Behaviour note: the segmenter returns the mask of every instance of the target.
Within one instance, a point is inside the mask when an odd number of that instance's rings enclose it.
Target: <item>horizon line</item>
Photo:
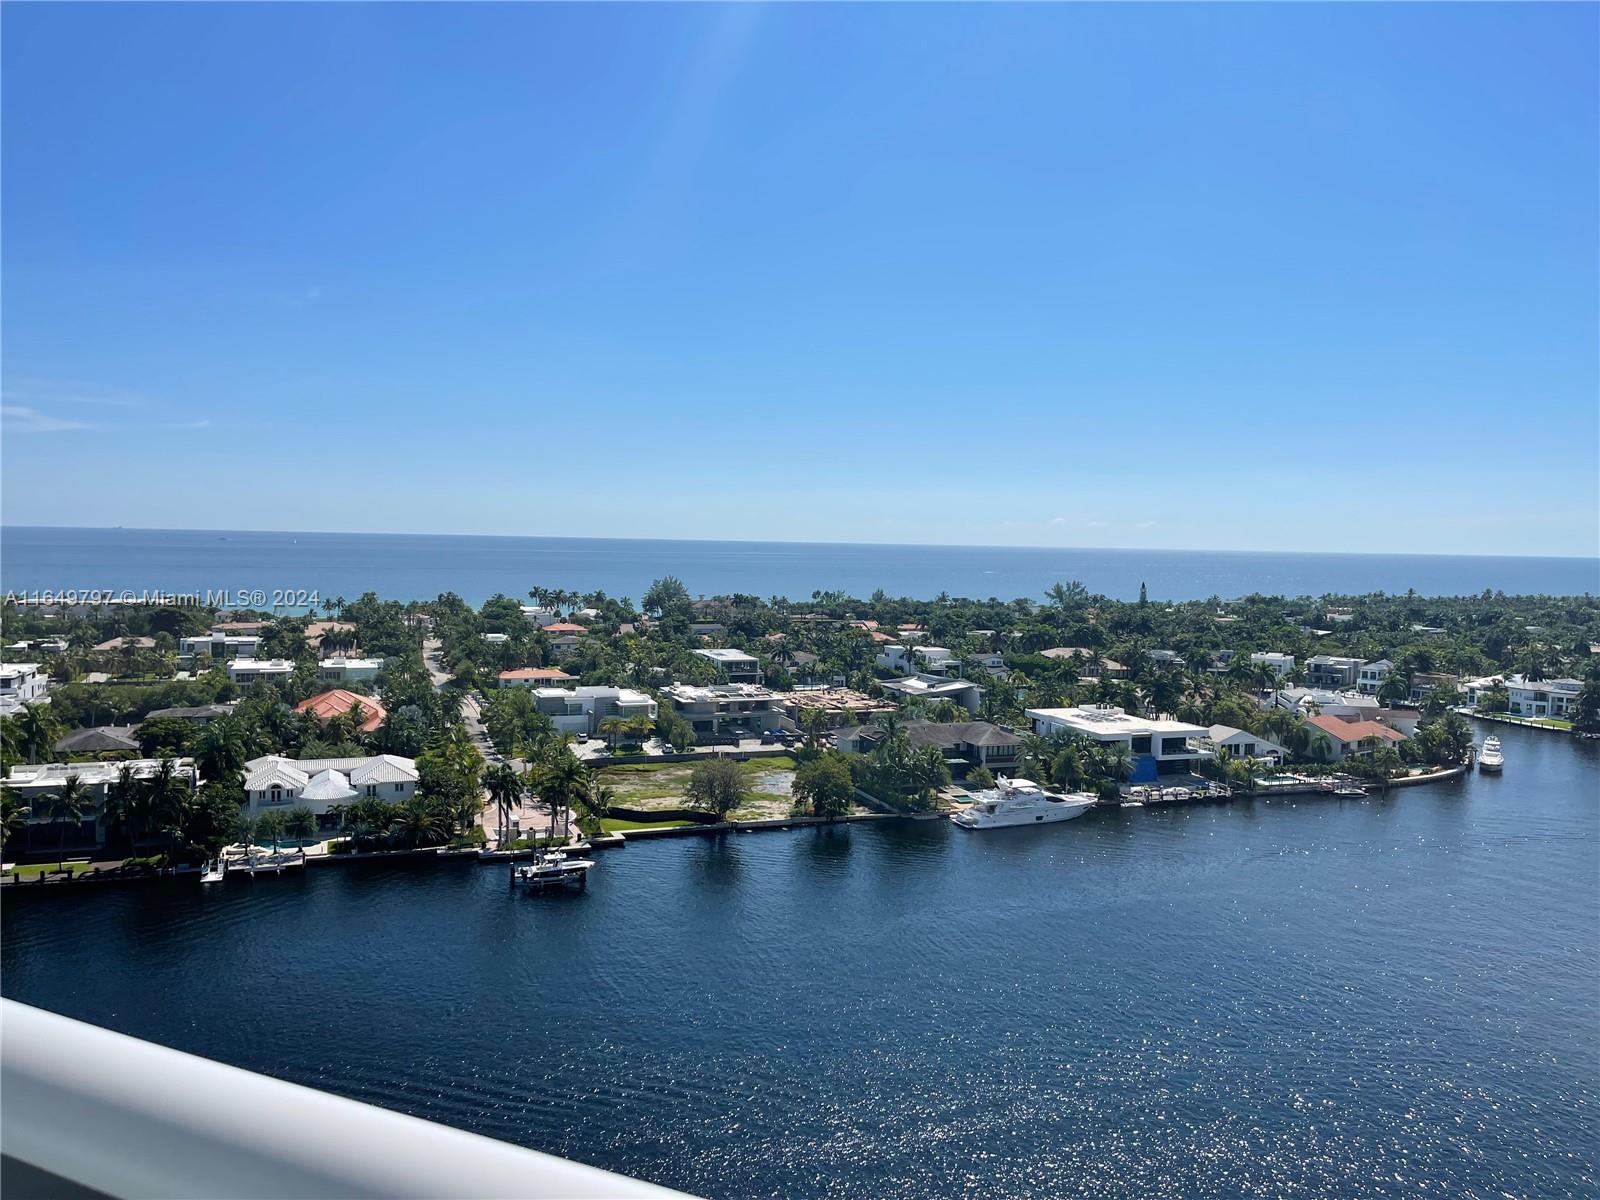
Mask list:
[[[987,550],[1023,550],[1136,554],[1149,553],[1176,554],[1299,555],[1330,558],[1353,557],[1471,559],[1512,559],[1532,561],[1600,562],[1600,554],[1542,555],[1491,553],[1468,554],[1433,551],[1376,551],[1080,546],[1037,544],[1009,544],[837,541],[711,537],[624,537],[605,535],[396,532],[371,531],[122,526],[0,524],[1,530],[227,534],[303,535],[317,537],[373,537],[404,538],[429,537],[530,540],[688,543],[790,546],[851,546],[889,548]]]

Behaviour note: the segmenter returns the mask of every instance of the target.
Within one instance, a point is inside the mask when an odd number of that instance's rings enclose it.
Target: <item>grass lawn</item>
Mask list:
[[[51,863],[20,865],[15,868],[15,872],[20,878],[33,879],[46,872],[53,872],[57,871],[58,863]],[[61,864],[74,875],[85,873],[90,869],[90,864],[81,862]]]
[[[596,782],[613,788],[616,794],[615,803],[621,807],[675,807],[683,805],[688,782],[697,762],[627,764],[597,769]],[[765,777],[789,775],[795,768],[795,760],[787,755],[760,758],[736,763],[749,788],[748,803],[732,816],[736,819],[756,819],[787,815],[793,800],[788,794],[754,786]]]
[[[694,823],[688,820],[640,821],[607,817],[600,822],[605,833],[625,833],[638,830],[685,827]]]
[[[1571,730],[1573,723],[1561,719],[1532,717],[1506,712],[1481,714],[1488,717],[1501,717],[1513,722],[1566,730]]]

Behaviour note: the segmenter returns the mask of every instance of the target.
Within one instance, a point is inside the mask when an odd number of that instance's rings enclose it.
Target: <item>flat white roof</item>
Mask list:
[[[764,686],[746,683],[699,685],[681,682],[675,682],[664,688],[663,692],[672,699],[687,702],[776,699],[778,695]]]
[[[694,651],[694,653],[720,663],[758,662],[753,656],[737,649],[725,648],[718,648],[708,649],[702,648]]]
[[[1129,714],[1116,707],[1068,707],[1062,708],[1028,709],[1025,714],[1031,719],[1040,718],[1066,725],[1087,736],[1103,740],[1119,740],[1125,737],[1148,735],[1186,736],[1199,737],[1209,736],[1209,728],[1175,720],[1147,718]]]
[[[364,668],[380,669],[383,665],[383,660],[379,659],[357,658],[348,658],[341,655],[321,660],[320,666],[331,666],[347,668],[366,669]]]
[[[40,668],[39,664],[31,663],[0,663],[0,673],[8,674],[19,673],[37,673]]]
[[[293,661],[284,659],[258,660],[250,658],[240,658],[232,661],[228,666],[228,671],[281,672],[292,672],[296,665]]]

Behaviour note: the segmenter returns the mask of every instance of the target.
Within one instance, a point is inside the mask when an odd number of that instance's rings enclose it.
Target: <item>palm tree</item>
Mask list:
[[[256,832],[259,837],[270,841],[273,855],[277,855],[281,838],[285,835],[287,828],[286,814],[281,811],[269,811],[261,816],[256,824]]]
[[[22,837],[27,831],[32,810],[29,806],[23,805],[14,791],[8,787],[2,787],[0,791],[0,827],[4,828],[0,835],[0,847]]]
[[[563,746],[553,751],[548,761],[532,771],[534,785],[554,816],[558,809],[567,810],[570,820],[570,810],[575,803],[581,803],[589,797],[591,780],[588,768]]]
[[[615,751],[617,739],[623,731],[626,723],[622,718],[611,716],[599,721],[599,731],[607,738],[608,746]]]
[[[168,843],[167,856],[176,848],[192,796],[192,784],[177,773],[174,760],[169,757],[162,760],[155,773],[144,784],[142,797],[146,810],[143,815],[146,828],[161,831]]]
[[[316,835],[316,817],[308,807],[300,806],[288,812],[285,822],[285,829],[287,833],[298,840],[301,857],[305,857],[305,843]]]
[[[67,775],[58,791],[46,798],[45,805],[46,813],[51,821],[59,825],[58,869],[64,869],[64,851],[67,826],[80,824],[86,813],[92,811],[92,804],[78,774]]]
[[[60,735],[61,725],[47,704],[22,704],[14,719],[19,737],[23,745],[27,747],[29,763],[38,763],[41,748],[52,748]]]
[[[485,777],[485,786],[491,802],[496,806],[499,819],[499,833],[498,844],[503,847],[509,840],[510,814],[520,806],[524,791],[522,779],[509,763],[501,763],[490,768]]]
[[[414,849],[441,845],[449,841],[452,833],[453,819],[443,805],[426,797],[415,795],[393,806],[388,832],[396,840]]]

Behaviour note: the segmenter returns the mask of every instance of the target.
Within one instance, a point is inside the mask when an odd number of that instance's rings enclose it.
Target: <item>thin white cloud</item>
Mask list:
[[[30,406],[44,405],[52,407],[61,406],[86,405],[123,408],[142,408],[147,403],[144,397],[134,393],[76,381],[39,379],[6,380],[4,401]]]
[[[211,426],[211,422],[209,418],[202,418],[196,420],[169,424],[166,428],[177,430],[197,430],[209,428]]]
[[[92,424],[79,420],[52,416],[26,406],[5,404],[0,406],[0,418],[6,431],[13,433],[44,433],[79,431],[95,428]]]

